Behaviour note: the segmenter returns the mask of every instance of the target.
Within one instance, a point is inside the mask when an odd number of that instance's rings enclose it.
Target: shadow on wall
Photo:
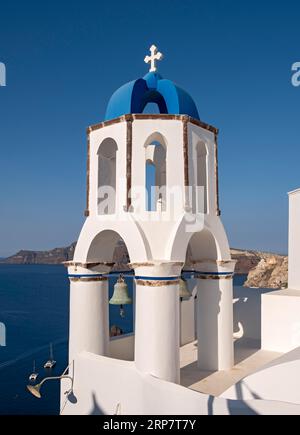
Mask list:
[[[228,399],[229,400],[226,400],[228,412],[229,415],[260,415],[255,411],[246,403]],[[208,398],[207,405],[207,415],[215,415],[214,412],[213,408],[214,400],[217,399],[213,396],[209,396]]]
[[[231,399],[226,400],[227,404],[227,407],[229,415],[258,415],[258,413],[251,408],[248,404],[242,401],[243,399],[241,390],[238,396],[238,400],[229,400]],[[105,415],[105,414],[100,406],[97,402],[95,393],[92,394],[93,404],[93,408],[90,413],[90,415]],[[213,407],[216,397],[209,395],[207,401],[207,415],[215,415]],[[260,399],[257,395],[255,398]]]
[[[105,414],[100,406],[97,402],[96,396],[94,391],[92,394],[93,406],[92,411],[91,409],[90,415],[105,415]]]
[[[229,415],[260,415],[255,411],[248,405],[246,403],[234,401],[235,400],[227,400],[227,406]]]
[[[274,291],[274,289],[261,289],[241,287],[234,287],[233,294],[234,305],[233,306],[233,328],[235,337],[239,340],[247,338],[258,341],[260,346],[261,338],[261,295],[267,293]]]
[[[262,400],[262,398],[253,391],[251,390],[249,386],[244,383],[243,380],[240,380],[235,386],[237,400],[244,400],[243,393],[243,388],[246,388],[249,392],[254,400]]]

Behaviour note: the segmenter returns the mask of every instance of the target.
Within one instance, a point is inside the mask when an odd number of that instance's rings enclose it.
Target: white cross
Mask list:
[[[150,63],[150,72],[156,72],[157,69],[155,64],[157,59],[158,60],[159,60],[163,59],[163,55],[161,52],[157,52],[157,47],[154,45],[153,44],[150,48],[151,55],[144,58],[144,62],[147,63],[151,62]]]

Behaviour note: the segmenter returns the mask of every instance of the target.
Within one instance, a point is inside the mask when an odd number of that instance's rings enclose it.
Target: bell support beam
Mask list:
[[[68,275],[70,282],[70,312],[69,329],[70,333],[69,340],[69,362],[72,362],[80,352],[85,351],[100,355],[109,356],[109,317],[108,294],[108,277],[103,275],[110,273],[112,265],[104,263],[90,264],[68,263]]]
[[[198,367],[203,370],[214,371],[231,369],[234,364],[233,335],[233,278],[235,263],[233,260],[223,261],[217,261],[214,260],[197,262],[194,267],[197,281],[197,328],[198,350]]]
[[[176,262],[163,262],[143,263],[136,263],[131,265],[135,271],[136,285],[135,343],[135,362],[137,369],[142,372],[151,374],[161,379],[176,383],[180,382],[179,330],[179,282],[181,271],[183,264]]]

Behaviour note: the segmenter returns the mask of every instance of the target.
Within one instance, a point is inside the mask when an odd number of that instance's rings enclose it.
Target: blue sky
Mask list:
[[[103,119],[108,98],[121,84],[144,75],[148,71],[143,59],[154,42],[166,56],[158,69],[164,77],[174,80],[192,95],[197,104],[201,119],[220,128],[219,146],[220,198],[223,219],[232,247],[287,252],[287,191],[300,187],[300,89],[291,85],[291,65],[300,59],[300,40],[299,36],[300,4],[296,1],[261,2],[182,0],[122,1],[60,1],[42,2],[14,0],[0,4],[0,62],[5,62],[7,70],[7,87],[0,87],[0,139],[1,149],[0,172],[1,193],[0,236],[0,256],[11,254],[20,249],[45,249],[68,244],[77,238],[82,224],[85,205],[86,127]]]

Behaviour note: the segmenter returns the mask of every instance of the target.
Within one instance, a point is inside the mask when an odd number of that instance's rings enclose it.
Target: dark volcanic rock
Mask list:
[[[52,250],[46,251],[38,251],[22,250],[15,254],[5,259],[0,260],[1,263],[12,264],[59,264],[65,261],[72,260],[74,253],[76,243],[72,243],[69,247],[60,248],[56,248]]]

